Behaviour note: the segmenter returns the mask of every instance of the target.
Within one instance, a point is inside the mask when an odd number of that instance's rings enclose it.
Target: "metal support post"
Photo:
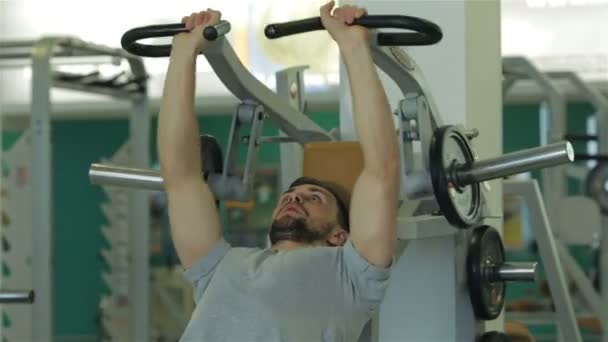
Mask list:
[[[37,298],[33,305],[32,316],[33,327],[32,332],[32,340],[37,341],[51,341],[53,337],[53,308],[53,282],[52,271],[53,267],[52,238],[52,225],[53,221],[52,208],[53,199],[52,194],[52,142],[50,125],[51,115],[50,91],[52,80],[49,60],[52,54],[55,43],[53,39],[43,39],[34,46],[32,56],[32,97],[31,110],[32,120],[31,124],[32,130],[32,224],[32,278],[33,288]]]
[[[131,318],[132,322],[132,341],[149,341],[150,307],[149,303],[150,283],[149,246],[150,236],[149,192],[140,190],[129,191],[129,201],[130,213],[129,218],[130,236],[129,240],[131,254],[129,284]],[[147,100],[145,97],[133,102],[130,118],[130,138],[129,143],[131,166],[145,168],[150,167],[150,153],[149,149],[150,131],[150,120]]]
[[[531,226],[538,245],[539,253],[545,269],[548,282],[556,310],[557,314],[558,330],[564,341],[582,342],[582,338],[577,323],[572,302],[568,289],[564,273],[561,267],[557,246],[540,191],[536,180],[528,180],[524,181],[507,181],[503,182],[503,189],[505,196],[522,196],[530,212]]]

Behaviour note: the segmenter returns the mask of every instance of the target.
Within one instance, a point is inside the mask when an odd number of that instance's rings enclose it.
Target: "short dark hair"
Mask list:
[[[349,201],[349,196],[348,191],[341,186],[332,182],[324,181],[310,177],[300,177],[291,183],[290,188],[302,185],[313,185],[318,186],[328,191],[335,197],[338,209],[338,223],[348,232],[350,232],[349,213],[349,208],[347,204]]]

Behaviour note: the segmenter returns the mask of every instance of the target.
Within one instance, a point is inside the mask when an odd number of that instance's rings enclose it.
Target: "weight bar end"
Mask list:
[[[531,282],[538,283],[538,279],[537,270],[538,262],[532,262],[528,263],[524,262],[519,262],[517,263],[505,263],[492,269],[489,280],[494,282],[503,281],[526,281]]]
[[[28,294],[27,301],[28,299],[28,303],[33,303],[35,299],[35,294],[34,290],[30,290]]]
[[[566,141],[566,148],[567,156],[569,161],[572,162],[575,160],[575,156],[574,151],[572,144],[568,141]]]
[[[271,25],[267,25],[264,30],[265,35],[268,39],[272,39],[277,38],[279,37],[277,32],[276,25],[272,24]]]

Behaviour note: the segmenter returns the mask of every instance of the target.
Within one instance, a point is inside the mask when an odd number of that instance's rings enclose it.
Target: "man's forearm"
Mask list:
[[[158,132],[158,147],[161,172],[166,186],[170,185],[176,181],[200,174],[199,128],[194,111],[194,97],[196,62],[196,55],[177,52],[171,55],[162,98],[160,108]]]
[[[381,173],[395,168],[398,164],[398,142],[395,132],[392,115],[386,95],[374,63],[369,46],[362,42],[348,47],[341,47],[341,53],[348,73],[353,101],[354,119],[359,141],[363,150],[365,169],[371,171]]]

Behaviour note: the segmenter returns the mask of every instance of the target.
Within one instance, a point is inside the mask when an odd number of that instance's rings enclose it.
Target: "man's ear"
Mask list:
[[[343,246],[346,242],[348,238],[348,232],[338,225],[332,232],[328,239],[327,240],[328,245],[333,246]]]

